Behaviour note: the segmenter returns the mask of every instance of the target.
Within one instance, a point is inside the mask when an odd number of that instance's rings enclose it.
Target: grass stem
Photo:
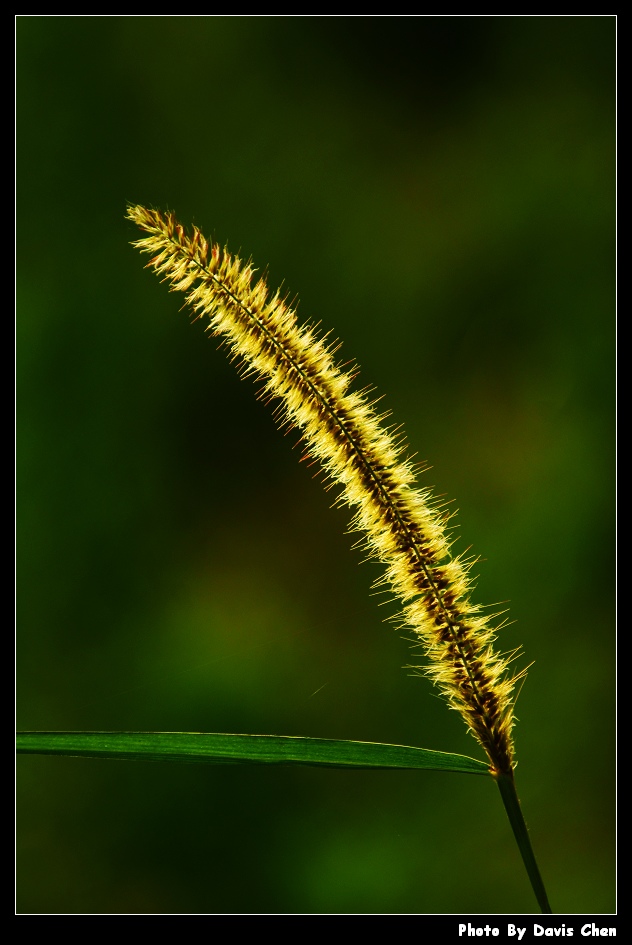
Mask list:
[[[508,774],[499,774],[495,776],[509,820],[537,901],[543,914],[552,914],[546,891],[533,850],[516,789],[513,772]]]

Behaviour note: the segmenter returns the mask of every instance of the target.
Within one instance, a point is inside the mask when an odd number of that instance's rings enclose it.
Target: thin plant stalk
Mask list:
[[[498,785],[503,802],[533,890],[541,910],[543,914],[552,914],[546,891],[534,853],[516,789],[514,774],[512,772],[507,774],[500,774],[495,777]]]

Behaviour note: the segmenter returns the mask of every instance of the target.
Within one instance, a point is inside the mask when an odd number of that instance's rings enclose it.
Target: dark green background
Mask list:
[[[252,390],[162,286],[130,243],[139,234],[123,219],[127,200],[170,209],[254,261],[301,299],[299,311],[345,341],[340,358],[358,358],[363,384],[374,384],[419,457],[433,466],[422,482],[454,502],[459,545],[482,556],[476,599],[511,611],[499,647],[525,646],[521,665],[535,661],[518,699],[518,786],[555,912],[614,911],[613,363],[614,359],[614,17],[17,17],[18,261],[18,725],[19,729],[216,731],[322,736],[394,742],[481,756],[461,721],[425,682],[400,668],[423,660],[384,619],[398,608],[369,595],[376,568],[358,565],[344,512],[329,510],[331,501]],[[534,912],[535,904],[495,787],[482,778],[434,773],[192,767],[32,757],[18,763],[18,911],[23,913]]]

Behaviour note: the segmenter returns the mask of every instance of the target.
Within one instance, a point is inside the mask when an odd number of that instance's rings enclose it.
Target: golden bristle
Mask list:
[[[148,235],[133,244],[153,256],[148,265],[170,282],[172,291],[182,291],[196,316],[209,318],[208,330],[224,339],[232,356],[263,381],[261,396],[281,401],[280,421],[299,428],[312,458],[318,461],[330,480],[342,487],[340,497],[353,511],[352,528],[362,533],[370,555],[385,566],[383,579],[403,605],[401,620],[422,642],[430,663],[425,671],[460,714],[488,755],[493,773],[510,773],[513,765],[512,727],[513,711],[512,691],[523,673],[513,677],[507,673],[511,658],[494,652],[495,630],[489,617],[470,601],[470,565],[458,557],[451,557],[444,516],[439,512],[428,491],[419,489],[399,430],[389,430],[366,393],[350,390],[358,370],[353,363],[345,369],[334,362],[336,347],[312,327],[299,327],[295,313],[278,291],[272,296],[264,279],[255,280],[251,262],[245,264],[215,244],[210,244],[196,227],[188,235],[172,214],[130,205],[127,216]]]

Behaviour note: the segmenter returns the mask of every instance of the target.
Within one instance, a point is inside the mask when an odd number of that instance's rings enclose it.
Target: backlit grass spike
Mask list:
[[[271,293],[264,279],[255,277],[254,267],[207,240],[196,226],[188,233],[172,214],[130,205],[127,215],[146,235],[133,244],[152,257],[148,265],[171,284],[171,290],[184,292],[193,314],[208,321],[207,330],[223,339],[244,373],[253,374],[262,380],[261,395],[279,402],[278,419],[299,429],[310,457],[318,461],[329,480],[340,488],[339,499],[353,511],[352,527],[361,533],[370,555],[385,566],[382,580],[401,602],[400,620],[423,646],[429,660],[425,671],[461,716],[487,754],[493,775],[512,775],[513,690],[522,673],[512,677],[508,669],[513,656],[499,655],[492,646],[497,632],[492,618],[470,600],[470,563],[451,555],[445,516],[427,491],[419,488],[400,433],[387,427],[367,393],[351,389],[357,372],[355,365],[341,367],[335,362],[336,347],[312,326],[299,327],[296,314],[279,292]]]

